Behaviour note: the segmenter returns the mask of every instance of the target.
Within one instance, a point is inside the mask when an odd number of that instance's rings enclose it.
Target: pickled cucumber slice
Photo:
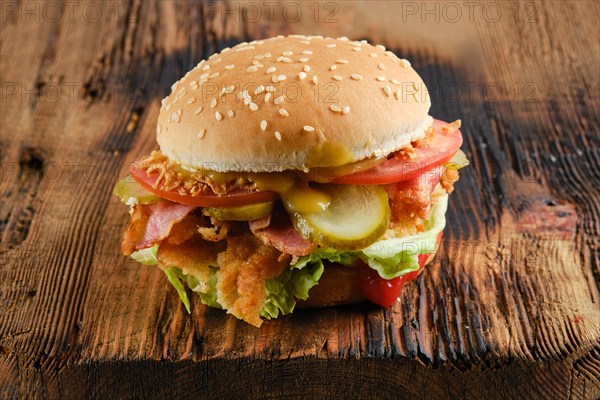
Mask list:
[[[288,211],[297,230],[306,238],[324,247],[340,250],[359,250],[375,242],[384,234],[388,227],[391,213],[386,192],[378,185],[324,185],[319,189],[331,196],[331,202],[325,210],[319,212],[306,214]]]
[[[226,221],[230,220],[239,221],[249,221],[265,217],[271,214],[274,202],[273,201],[236,207],[208,207],[207,210],[209,215],[219,220]]]
[[[131,177],[131,175],[128,175],[117,183],[113,191],[114,194],[119,197],[122,202],[128,205],[145,204],[152,204],[161,200],[161,198],[144,188]]]

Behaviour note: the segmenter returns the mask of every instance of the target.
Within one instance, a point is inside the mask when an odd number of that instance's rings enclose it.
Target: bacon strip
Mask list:
[[[138,246],[138,248],[147,248],[164,239],[168,236],[174,224],[181,221],[186,216],[195,208],[195,206],[180,204],[168,201],[160,201],[160,202],[147,206],[151,211],[142,242]]]
[[[194,206],[180,204],[168,201],[161,201],[151,205],[137,205],[134,209],[129,223],[124,233],[121,246],[124,255],[129,255],[135,251],[150,247],[168,237],[174,225],[182,220],[196,207]],[[182,237],[181,241],[187,239],[187,237]]]
[[[266,244],[275,248],[283,253],[295,256],[302,256],[310,254],[316,248],[315,244],[302,237],[298,231],[293,226],[286,212],[275,212],[270,216],[249,222],[249,227],[253,234]]]

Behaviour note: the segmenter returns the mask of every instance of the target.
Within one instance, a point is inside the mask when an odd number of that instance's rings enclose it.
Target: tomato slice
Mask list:
[[[359,286],[364,295],[372,302],[387,308],[394,303],[399,296],[404,285],[413,280],[420,274],[431,254],[420,254],[418,257],[419,269],[396,278],[389,280],[384,279],[380,277],[377,271],[367,266],[361,269],[358,275],[359,282]],[[437,244],[441,240],[442,232],[437,236]]]
[[[336,178],[332,181],[333,183],[366,185],[371,184],[387,184],[411,179],[419,176],[429,170],[447,163],[459,149],[463,141],[460,130],[457,129],[452,132],[445,132],[442,128],[449,124],[439,120],[434,120],[433,126],[435,130],[435,134],[430,142],[426,147],[414,147],[414,157],[410,159],[405,155],[397,153],[394,157],[366,170]]]
[[[183,204],[199,206],[200,207],[234,207],[265,202],[273,200],[278,197],[277,193],[270,191],[261,191],[235,190],[223,195],[219,195],[214,193],[202,194],[195,197],[188,195],[181,195],[175,190],[165,190],[155,189],[153,185],[158,177],[158,173],[148,176],[145,170],[140,170],[133,164],[129,169],[132,176],[139,184],[148,190],[164,199]]]

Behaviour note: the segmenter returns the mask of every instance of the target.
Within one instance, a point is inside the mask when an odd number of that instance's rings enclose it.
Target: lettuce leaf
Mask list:
[[[260,313],[261,317],[269,319],[278,317],[280,313],[283,315],[291,313],[295,307],[296,303],[296,299],[307,299],[309,290],[317,284],[323,272],[324,268],[323,261],[319,258],[314,261],[307,260],[296,264],[290,268],[286,269],[279,277],[268,280],[265,285],[266,291],[266,301]]]
[[[415,235],[399,238],[394,238],[381,240],[358,252],[358,256],[372,268],[376,270],[383,279],[392,279],[410,272],[415,271],[419,268],[418,259],[418,254],[430,254],[435,252],[437,239],[438,234],[444,229],[446,222],[445,215],[447,207],[448,195],[444,195],[434,205],[430,218],[424,223],[425,231]]]
[[[184,275],[179,268],[173,267],[164,270],[165,273],[173,287],[175,288],[178,293],[181,300],[183,302],[188,313],[190,313],[190,302],[185,289],[180,279],[186,280]]]
[[[158,248],[158,244],[148,248],[139,250],[131,254],[130,257],[139,263],[146,265],[158,265],[157,254]]]
[[[211,267],[210,270],[210,277],[207,283],[207,288],[206,292],[195,290],[193,288],[197,286],[190,286],[198,294],[200,298],[202,303],[208,306],[216,308],[222,309],[222,306],[218,303],[217,298],[217,289],[216,291],[217,278],[216,276],[217,268]]]

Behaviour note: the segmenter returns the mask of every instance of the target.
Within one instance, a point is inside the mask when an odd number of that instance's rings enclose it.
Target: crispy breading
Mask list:
[[[225,247],[225,243],[215,243],[204,241],[197,235],[179,244],[174,244],[167,241],[163,241],[158,248],[157,257],[161,268],[165,268],[176,267],[181,269],[184,274],[190,274],[196,277],[199,282],[199,288],[191,288],[204,292],[207,290],[207,283],[210,277],[209,265],[216,265],[218,252],[223,251]]]
[[[442,176],[440,183],[449,195],[453,192],[454,188],[454,183],[456,183],[457,182],[459,178],[459,174],[458,170],[446,168]]]
[[[138,206],[133,206],[130,220],[124,232],[121,244],[121,250],[123,255],[128,256],[137,250],[137,244],[143,240],[150,213],[148,207]]]
[[[188,215],[181,221],[173,225],[170,231],[169,235],[166,239],[169,243],[177,245],[182,243],[191,238],[197,232],[198,226],[202,225],[202,220],[194,215]]]
[[[291,256],[284,256],[274,248],[266,245],[253,235],[248,232],[238,236],[227,236],[227,249],[217,255],[218,270],[217,275],[217,301],[231,314],[257,327],[263,324],[259,314],[264,305],[266,296],[265,282],[269,279],[279,276],[289,264]]]
[[[202,224],[202,226],[198,226],[197,231],[205,240],[213,242],[218,242],[226,239],[231,226],[231,221],[221,221],[209,215],[206,209],[203,209],[203,215],[210,217],[210,225],[206,226],[208,224]]]

